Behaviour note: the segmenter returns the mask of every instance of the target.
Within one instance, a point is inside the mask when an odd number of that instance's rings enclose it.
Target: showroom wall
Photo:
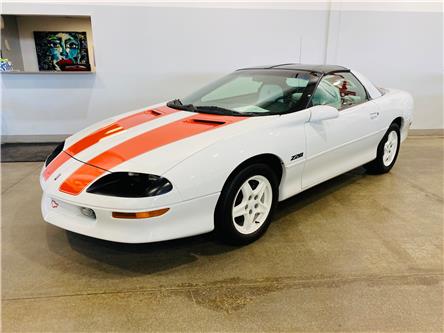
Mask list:
[[[442,14],[433,9],[419,12],[394,8],[388,12],[372,8],[344,8],[329,4],[301,4],[289,7],[245,5],[240,8],[176,5],[73,5],[26,3],[3,3],[3,14],[24,14],[91,15],[96,65],[96,74],[2,74],[2,138],[6,141],[56,140],[98,120],[123,112],[185,95],[209,81],[237,68],[250,65],[294,62],[317,63],[329,62],[350,66],[363,72],[378,85],[409,90],[414,94],[416,105],[414,129],[443,129],[442,98]]]
[[[4,16],[2,22],[2,28],[1,32],[4,38],[1,39],[2,42],[1,47],[2,53],[2,57],[10,60],[14,64],[14,68],[19,70],[23,70],[23,59],[21,55],[21,51],[19,35],[17,20],[15,16]]]
[[[359,7],[353,6],[348,7],[337,4],[334,9],[344,9],[334,11],[333,18],[336,22],[335,38],[330,38],[327,62],[345,64],[367,75],[376,84],[382,86],[402,89],[412,93],[415,101],[414,123],[412,128],[421,129],[444,129],[443,118],[443,11],[430,11],[430,8],[416,7],[417,10],[406,10],[402,11],[392,10],[384,11],[372,10],[358,11]]]
[[[44,14],[72,14],[91,15],[96,65],[96,74],[2,74],[3,99],[2,126],[3,134],[12,140],[23,135],[43,135],[42,139],[48,139],[47,135],[61,135],[68,134],[96,121],[122,112],[182,96],[211,80],[237,68],[256,64],[283,63],[298,61],[319,63],[324,60],[328,11],[324,10],[300,11],[253,9],[209,8],[196,8],[101,5],[72,5],[68,6],[32,4],[11,4],[4,7],[6,13],[17,14],[39,13]],[[313,28],[305,29],[312,24]]]

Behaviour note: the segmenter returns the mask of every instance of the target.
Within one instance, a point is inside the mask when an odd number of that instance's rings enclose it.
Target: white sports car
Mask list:
[[[276,203],[340,174],[362,165],[374,173],[386,173],[393,167],[402,141],[406,138],[412,119],[413,100],[409,94],[398,90],[377,88],[360,73],[340,66],[285,64],[242,69],[230,74],[183,99],[127,113],[98,123],[69,137],[47,159],[41,175],[43,217],[47,222],[68,230],[100,239],[129,243],[153,242],[201,234],[214,230],[227,242],[244,244],[258,239],[268,228]]]

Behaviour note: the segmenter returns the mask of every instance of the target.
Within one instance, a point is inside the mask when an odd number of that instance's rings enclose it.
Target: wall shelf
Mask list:
[[[47,71],[37,71],[39,72],[31,71],[0,71],[0,74],[38,74],[42,75],[48,74],[53,75],[51,74],[62,75],[66,75],[64,74],[73,75],[71,74],[77,75],[82,74],[80,75],[91,74],[96,74],[96,71]]]
[[[65,74],[94,73],[96,68],[94,54],[91,17],[83,15],[29,15],[1,14],[1,57],[9,60],[12,64],[13,71],[1,71],[0,73],[15,74]]]

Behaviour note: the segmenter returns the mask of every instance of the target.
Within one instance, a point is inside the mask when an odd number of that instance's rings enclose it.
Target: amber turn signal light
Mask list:
[[[122,212],[112,212],[112,217],[114,218],[129,219],[139,219],[150,218],[160,216],[166,213],[169,209],[170,208],[164,208],[158,210],[143,212],[136,212],[132,213]]]

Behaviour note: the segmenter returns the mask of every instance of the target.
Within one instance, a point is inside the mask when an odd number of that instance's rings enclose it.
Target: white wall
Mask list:
[[[4,135],[39,135],[72,133],[93,122],[122,112],[182,96],[191,92],[205,83],[237,68],[257,64],[287,63],[297,61],[322,63],[325,51],[327,11],[303,11],[249,9],[173,8],[125,6],[108,6],[102,5],[90,6],[30,5],[13,4],[4,7],[8,12],[21,14],[30,12],[59,14],[63,11],[67,14],[92,14],[92,19],[96,65],[96,74],[2,74],[3,83],[2,124]],[[300,46],[302,36],[302,51]]]
[[[9,137],[27,135],[69,134],[105,117],[185,95],[209,81],[239,67],[261,64],[271,64],[291,62],[320,63],[326,61],[353,67],[368,75],[378,85],[408,89],[414,94],[417,105],[414,129],[442,128],[442,31],[435,26],[443,23],[439,13],[422,10],[420,20],[414,11],[393,11],[385,13],[373,8],[360,11],[341,11],[339,18],[335,6],[330,14],[328,5],[321,4],[279,8],[271,6],[266,9],[247,4],[245,8],[209,8],[168,6],[100,5],[75,5],[7,3],[2,5],[5,14],[45,14],[92,15],[96,74],[2,74],[2,134]],[[408,21],[421,26],[409,28]],[[409,40],[413,36],[413,40],[409,50]]]
[[[20,44],[23,55],[24,71],[38,71],[38,65],[33,32],[36,31],[73,31],[86,32],[87,36],[89,61],[90,61],[92,71],[95,70],[93,47],[94,43],[91,25],[90,17],[62,17],[40,16],[19,16],[17,19],[20,38]]]
[[[1,45],[2,57],[8,59],[13,65],[13,70],[23,70],[23,62],[21,49],[20,42],[17,20],[15,16],[2,16],[1,27]]]
[[[336,29],[330,39],[327,62],[347,65],[365,74],[377,85],[390,88],[397,88],[412,92],[415,102],[415,108],[413,128],[418,129],[444,129],[443,111],[443,13],[438,11],[381,11],[373,10],[367,11],[345,10],[337,5],[332,14],[332,20],[336,21]]]

